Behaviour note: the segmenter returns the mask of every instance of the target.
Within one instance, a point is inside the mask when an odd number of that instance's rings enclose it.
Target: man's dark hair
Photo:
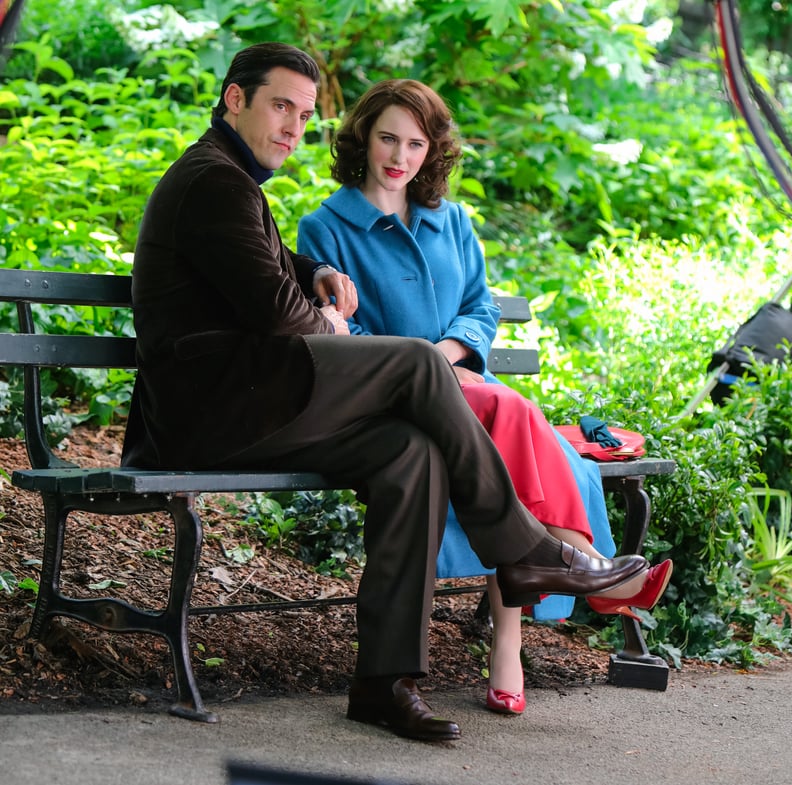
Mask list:
[[[250,103],[257,88],[268,83],[268,74],[273,68],[283,67],[309,77],[318,87],[320,80],[320,71],[315,61],[308,54],[293,46],[275,42],[265,42],[247,47],[235,55],[223,82],[218,103],[214,108],[212,113],[213,117],[222,117],[227,110],[223,95],[230,84],[237,84],[244,92],[246,104]]]

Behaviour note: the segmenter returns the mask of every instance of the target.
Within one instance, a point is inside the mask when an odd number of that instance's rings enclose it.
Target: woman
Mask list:
[[[584,462],[547,422],[535,405],[489,375],[484,365],[497,327],[497,313],[486,284],[484,259],[469,220],[461,206],[444,200],[450,173],[461,155],[448,108],[433,90],[414,80],[389,80],[372,87],[348,113],[333,142],[333,177],[343,185],[314,213],[300,220],[297,250],[342,270],[356,282],[360,307],[349,323],[351,333],[423,337],[435,344],[453,366],[467,400],[498,446],[524,504],[556,536],[595,556],[614,553],[597,466]],[[515,714],[524,710],[520,609],[503,607],[494,574],[487,577],[493,625],[487,707],[502,713]],[[629,606],[652,608],[664,591],[672,569],[669,561],[588,602],[599,612],[633,614]],[[451,514],[437,564],[440,577],[485,574]]]

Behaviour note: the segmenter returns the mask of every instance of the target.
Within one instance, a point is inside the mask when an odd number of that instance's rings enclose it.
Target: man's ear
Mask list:
[[[227,87],[223,97],[226,106],[229,112],[236,115],[243,109],[246,103],[244,91],[237,83],[231,83]]]

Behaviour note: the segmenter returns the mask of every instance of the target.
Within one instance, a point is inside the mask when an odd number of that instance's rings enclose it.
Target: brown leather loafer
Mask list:
[[[615,588],[649,567],[645,558],[636,554],[623,556],[612,559],[604,559],[591,557],[567,543],[561,542],[561,558],[566,566],[548,566],[544,564],[533,564],[526,558],[512,565],[501,565],[497,567],[497,579],[505,607],[519,607],[533,603],[537,593],[576,595],[582,596]]]
[[[377,680],[357,679],[353,682],[350,690],[347,717],[355,721],[387,727],[399,736],[426,741],[436,741],[455,740],[461,738],[457,723],[436,716],[422,698],[415,681],[407,676],[397,680],[390,686],[390,695],[372,686]]]

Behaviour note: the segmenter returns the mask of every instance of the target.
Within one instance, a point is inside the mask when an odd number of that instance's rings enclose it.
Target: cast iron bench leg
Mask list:
[[[204,708],[191,663],[188,635],[189,604],[202,544],[202,527],[200,519],[193,509],[193,494],[132,496],[121,494],[98,494],[94,497],[80,494],[57,494],[43,492],[42,496],[45,514],[45,541],[39,589],[30,634],[34,638],[41,638],[53,616],[64,615],[114,632],[142,632],[162,636],[168,644],[173,661],[178,699],[169,711],[176,716],[209,723],[217,722],[218,716]],[[136,608],[116,598],[73,598],[64,596],[60,590],[60,575],[67,518],[74,509],[94,513],[134,514],[151,511],[168,511],[174,523],[175,541],[167,608],[161,611],[150,611]]]
[[[64,540],[65,522],[69,512],[60,505],[60,497],[56,494],[42,493],[45,520],[43,557],[35,608],[30,630],[30,636],[39,640],[45,633],[49,622],[57,608],[58,603],[60,574]]]
[[[625,644],[624,648],[610,658],[608,682],[617,686],[637,687],[664,691],[667,687],[669,671],[668,665],[662,658],[649,653],[638,622],[628,617],[622,617]],[[648,529],[651,511],[649,498],[643,486],[644,476],[603,478],[603,485],[608,490],[620,492],[625,503],[625,518],[621,554],[641,553]]]
[[[218,722],[218,716],[204,708],[191,663],[188,635],[188,622],[190,599],[202,544],[202,524],[194,509],[194,494],[178,494],[169,498],[167,508],[173,519],[175,528],[175,547],[168,605],[164,615],[163,634],[169,644],[173,659],[179,700],[169,709],[169,713],[183,718],[210,723]]]

